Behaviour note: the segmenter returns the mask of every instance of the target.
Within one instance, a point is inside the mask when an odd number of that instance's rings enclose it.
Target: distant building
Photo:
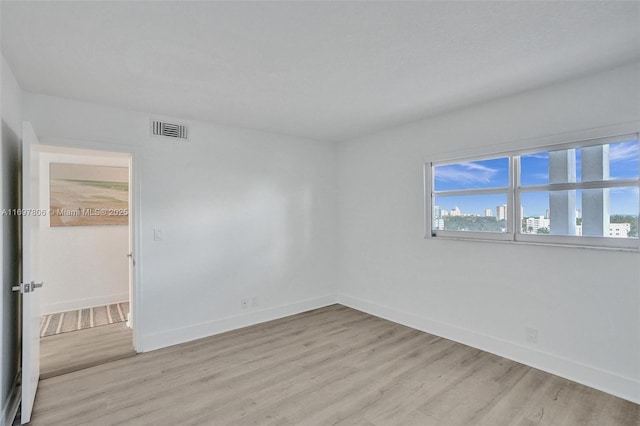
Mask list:
[[[622,238],[627,238],[629,233],[631,229],[631,223],[609,223],[609,237]]]
[[[447,211],[443,211],[441,207],[436,205],[435,207],[434,205],[434,229],[437,230],[444,230],[445,226],[444,225],[444,219],[442,219],[442,217],[447,215]]]
[[[450,213],[451,216],[461,216],[461,211],[457,206],[453,208]]]
[[[497,220],[506,220],[507,216],[507,205],[503,205],[501,206],[496,206],[496,216]]]
[[[550,228],[550,220],[541,216],[537,218],[531,217],[526,219],[526,226],[527,232],[532,233],[536,233],[541,228]]]
[[[436,219],[440,219],[442,216],[442,211],[441,207],[437,206],[434,206],[434,218]]]
[[[485,209],[484,216],[487,217],[492,217],[493,215],[493,213],[491,209]]]

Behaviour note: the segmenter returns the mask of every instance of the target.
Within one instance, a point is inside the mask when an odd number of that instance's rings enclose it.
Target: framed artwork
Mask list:
[[[49,172],[50,184],[50,227],[77,226],[115,225],[128,225],[129,201],[129,178],[128,167],[101,166],[58,163],[51,163]]]

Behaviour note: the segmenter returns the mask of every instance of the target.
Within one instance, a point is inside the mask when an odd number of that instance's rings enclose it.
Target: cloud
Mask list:
[[[435,174],[436,179],[449,182],[466,183],[489,183],[498,172],[498,170],[475,163],[460,163],[456,164],[436,167]]]
[[[532,174],[532,177],[536,179],[544,181],[548,181],[549,179],[549,173],[547,172],[543,172],[545,173],[536,173]]]
[[[549,154],[545,152],[546,153],[531,154],[527,154],[522,157],[528,158],[541,159],[548,160],[549,158]]]
[[[638,187],[613,187],[615,188],[610,188],[610,193],[613,194],[622,194],[627,195],[627,194],[631,197],[635,196],[636,197],[638,196],[639,192],[640,192]]]
[[[639,147],[638,142],[626,142],[622,143],[610,144],[609,155],[610,161],[624,161],[637,160],[639,155]]]

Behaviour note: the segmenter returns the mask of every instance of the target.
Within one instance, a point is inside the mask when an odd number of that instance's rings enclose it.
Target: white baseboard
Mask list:
[[[20,370],[15,379],[10,392],[5,401],[3,402],[2,411],[0,415],[0,426],[11,426],[13,423],[16,417],[21,400],[21,396],[20,377],[21,373]]]
[[[137,352],[146,352],[194,340],[218,334],[256,324],[277,319],[337,303],[337,295],[325,296],[281,306],[248,312],[245,314],[174,329],[142,336],[142,348]]]
[[[118,294],[72,300],[47,304],[41,304],[40,308],[42,315],[46,315],[56,313],[70,311],[111,304],[118,303],[129,300],[129,293],[121,293],[123,294]]]
[[[621,376],[615,373],[584,364],[546,352],[540,351],[511,342],[494,337],[477,333],[473,331],[437,321],[429,318],[407,313],[369,301],[347,295],[339,294],[338,303],[348,307],[432,334],[495,354],[550,373],[585,385],[636,403],[640,403],[640,381]]]

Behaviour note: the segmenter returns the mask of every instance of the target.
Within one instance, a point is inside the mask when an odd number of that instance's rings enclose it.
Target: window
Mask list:
[[[427,165],[428,211],[431,236],[505,240],[608,247],[638,248],[638,216],[640,209],[640,160],[638,134],[595,140],[498,155],[493,157],[431,163]]]
[[[467,236],[474,235],[480,238],[489,234],[494,234],[494,238],[507,239],[512,231],[513,226],[506,213],[506,205],[511,204],[510,197],[510,182],[511,178],[510,157],[501,157],[479,160],[437,165],[433,167],[433,235],[446,235],[451,231],[458,233],[464,232]]]

